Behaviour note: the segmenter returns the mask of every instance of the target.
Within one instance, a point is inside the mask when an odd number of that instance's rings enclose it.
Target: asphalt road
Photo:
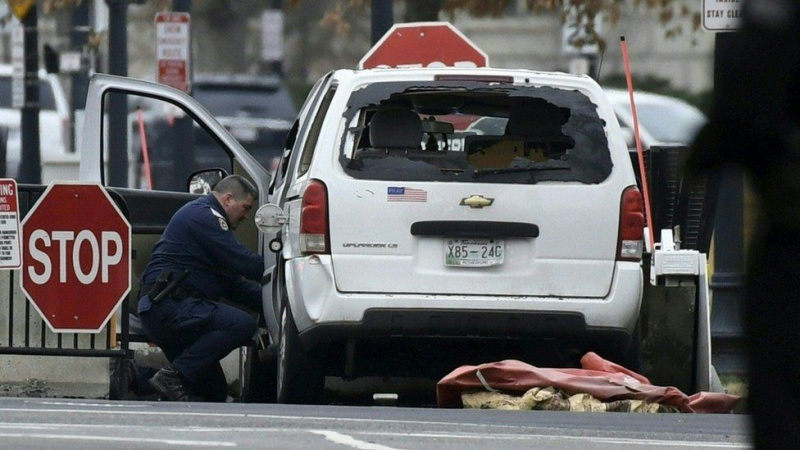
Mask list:
[[[228,404],[96,401],[57,399],[0,398],[0,447],[12,449],[124,449],[197,448],[345,449],[378,450],[410,449],[461,450],[468,448],[516,449],[520,448],[573,449],[731,449],[750,448],[748,415],[587,413],[531,411],[460,410],[390,407],[314,406],[260,404]]]

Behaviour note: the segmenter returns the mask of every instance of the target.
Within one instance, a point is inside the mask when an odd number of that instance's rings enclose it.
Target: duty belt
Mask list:
[[[201,296],[198,290],[191,287],[181,285],[181,282],[188,276],[189,271],[185,270],[175,276],[172,271],[164,270],[154,283],[142,283],[140,286],[140,295],[147,294],[153,303],[158,303],[164,298],[168,297],[180,300],[190,297],[197,297]]]
[[[171,290],[162,297],[165,298],[173,298],[177,299],[182,300],[188,297],[203,297],[195,288],[184,286],[178,285]],[[145,283],[140,285],[140,297],[145,294],[148,294],[155,284],[156,283]],[[151,301],[155,299],[152,297]]]

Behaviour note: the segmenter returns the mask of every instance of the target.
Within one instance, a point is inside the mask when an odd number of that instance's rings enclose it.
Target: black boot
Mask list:
[[[179,401],[184,402],[193,400],[185,381],[181,374],[174,368],[170,364],[161,369],[147,382],[160,394],[162,398],[171,401]]]

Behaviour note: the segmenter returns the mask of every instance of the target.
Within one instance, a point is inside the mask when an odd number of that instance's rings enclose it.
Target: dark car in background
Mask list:
[[[264,167],[273,172],[281,156],[287,134],[297,114],[297,110],[281,78],[276,76],[254,75],[198,75],[193,80],[192,94]],[[219,167],[231,173],[233,169],[230,160],[219,149],[218,145],[205,130],[195,126],[191,133],[192,140],[190,145],[185,138],[187,133],[181,130],[179,115],[162,105],[147,105],[142,117],[144,121],[153,189],[183,191],[188,174],[200,168]],[[144,161],[137,117],[132,117],[131,148],[139,162],[139,180],[144,180],[142,167]],[[183,159],[175,153],[186,149]],[[185,161],[176,165],[175,161]]]

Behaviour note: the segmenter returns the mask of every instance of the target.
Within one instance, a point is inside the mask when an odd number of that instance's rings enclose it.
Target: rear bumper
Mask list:
[[[609,295],[603,298],[589,298],[485,296],[358,293],[343,293],[336,290],[330,256],[322,255],[294,259],[286,263],[287,293],[297,327],[304,342],[313,343],[327,340],[354,337],[468,337],[483,338],[556,336],[560,334],[576,335],[631,334],[639,314],[643,285],[641,268],[637,262],[618,262]]]

